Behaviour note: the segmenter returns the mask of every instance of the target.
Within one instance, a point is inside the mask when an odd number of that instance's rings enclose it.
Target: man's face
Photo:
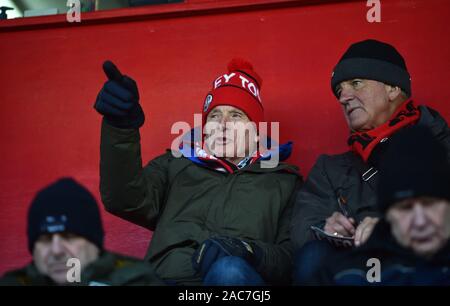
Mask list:
[[[75,258],[80,259],[81,269],[83,269],[98,258],[99,250],[97,246],[84,238],[79,236],[67,233],[58,233],[56,234],[44,234],[39,237],[35,244],[33,252],[33,259],[37,268],[40,273],[49,277],[57,284],[63,284],[67,283],[67,270],[72,267],[67,267],[66,264],[69,258]]]
[[[343,109],[344,115],[349,127],[353,131],[360,131],[369,130],[385,123],[391,116],[395,109],[389,99],[389,89],[393,87],[377,81],[362,79],[354,79],[342,82],[336,87],[336,91]]]
[[[258,139],[256,127],[249,119],[245,113],[239,109],[231,106],[217,106],[207,116],[205,128],[205,144],[209,151],[218,157],[223,157],[230,160],[237,159],[242,159],[256,151]]]
[[[428,256],[432,255],[445,245],[450,236],[450,202],[442,199],[430,198],[423,197],[421,198],[413,198],[404,200],[393,205],[387,212],[386,218],[391,225],[391,231],[396,240],[403,246],[411,249],[417,254],[423,256]]]

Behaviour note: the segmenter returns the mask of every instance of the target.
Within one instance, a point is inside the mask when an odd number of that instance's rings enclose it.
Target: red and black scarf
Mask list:
[[[384,139],[389,137],[397,131],[404,127],[415,124],[418,120],[420,116],[420,110],[415,106],[413,101],[409,99],[399,106],[399,107],[390,119],[384,124],[372,130],[361,132],[353,132],[348,140],[348,144],[353,152],[360,156],[366,163],[369,158],[374,148]]]

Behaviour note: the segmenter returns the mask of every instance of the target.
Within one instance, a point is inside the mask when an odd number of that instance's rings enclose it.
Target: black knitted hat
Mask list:
[[[411,79],[403,57],[394,47],[389,44],[370,39],[352,44],[344,54],[334,69],[331,80],[331,87],[334,94],[339,98],[336,92],[336,86],[342,82],[348,80],[359,78],[379,81],[389,85],[400,87],[410,98],[411,94]]]
[[[379,168],[380,174],[378,188],[378,202],[380,210],[384,212],[393,204],[404,199],[425,196],[446,199],[450,201],[450,169],[447,157],[448,153],[444,146],[438,142],[427,128],[415,125],[402,130],[395,134],[389,141],[388,147],[384,155],[383,154]]]

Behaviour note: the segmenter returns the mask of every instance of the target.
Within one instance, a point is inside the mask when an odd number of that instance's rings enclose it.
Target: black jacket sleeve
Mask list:
[[[323,223],[333,212],[338,210],[337,199],[329,179],[325,170],[325,161],[327,156],[323,155],[318,158],[316,163],[310,172],[308,177],[303,187],[297,195],[295,203],[291,225],[291,240],[296,251],[309,241],[315,239],[310,228],[313,225],[318,225]]]

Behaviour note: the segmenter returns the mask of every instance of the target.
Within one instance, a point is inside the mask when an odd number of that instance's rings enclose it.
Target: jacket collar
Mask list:
[[[194,128],[183,136],[179,148],[180,153],[186,158],[196,164],[219,172],[232,173],[242,170],[257,172],[272,172],[284,169],[289,168],[291,172],[296,172],[299,170],[294,166],[289,166],[278,164],[277,166],[270,168],[261,167],[261,162],[263,162],[278,158],[280,162],[285,160],[290,157],[292,150],[293,143],[289,142],[285,144],[279,145],[274,141],[268,137],[264,137],[262,141],[263,152],[257,152],[251,156],[245,158],[237,165],[232,164],[224,159],[216,157],[205,150],[201,147],[201,141],[202,137],[200,128]]]

